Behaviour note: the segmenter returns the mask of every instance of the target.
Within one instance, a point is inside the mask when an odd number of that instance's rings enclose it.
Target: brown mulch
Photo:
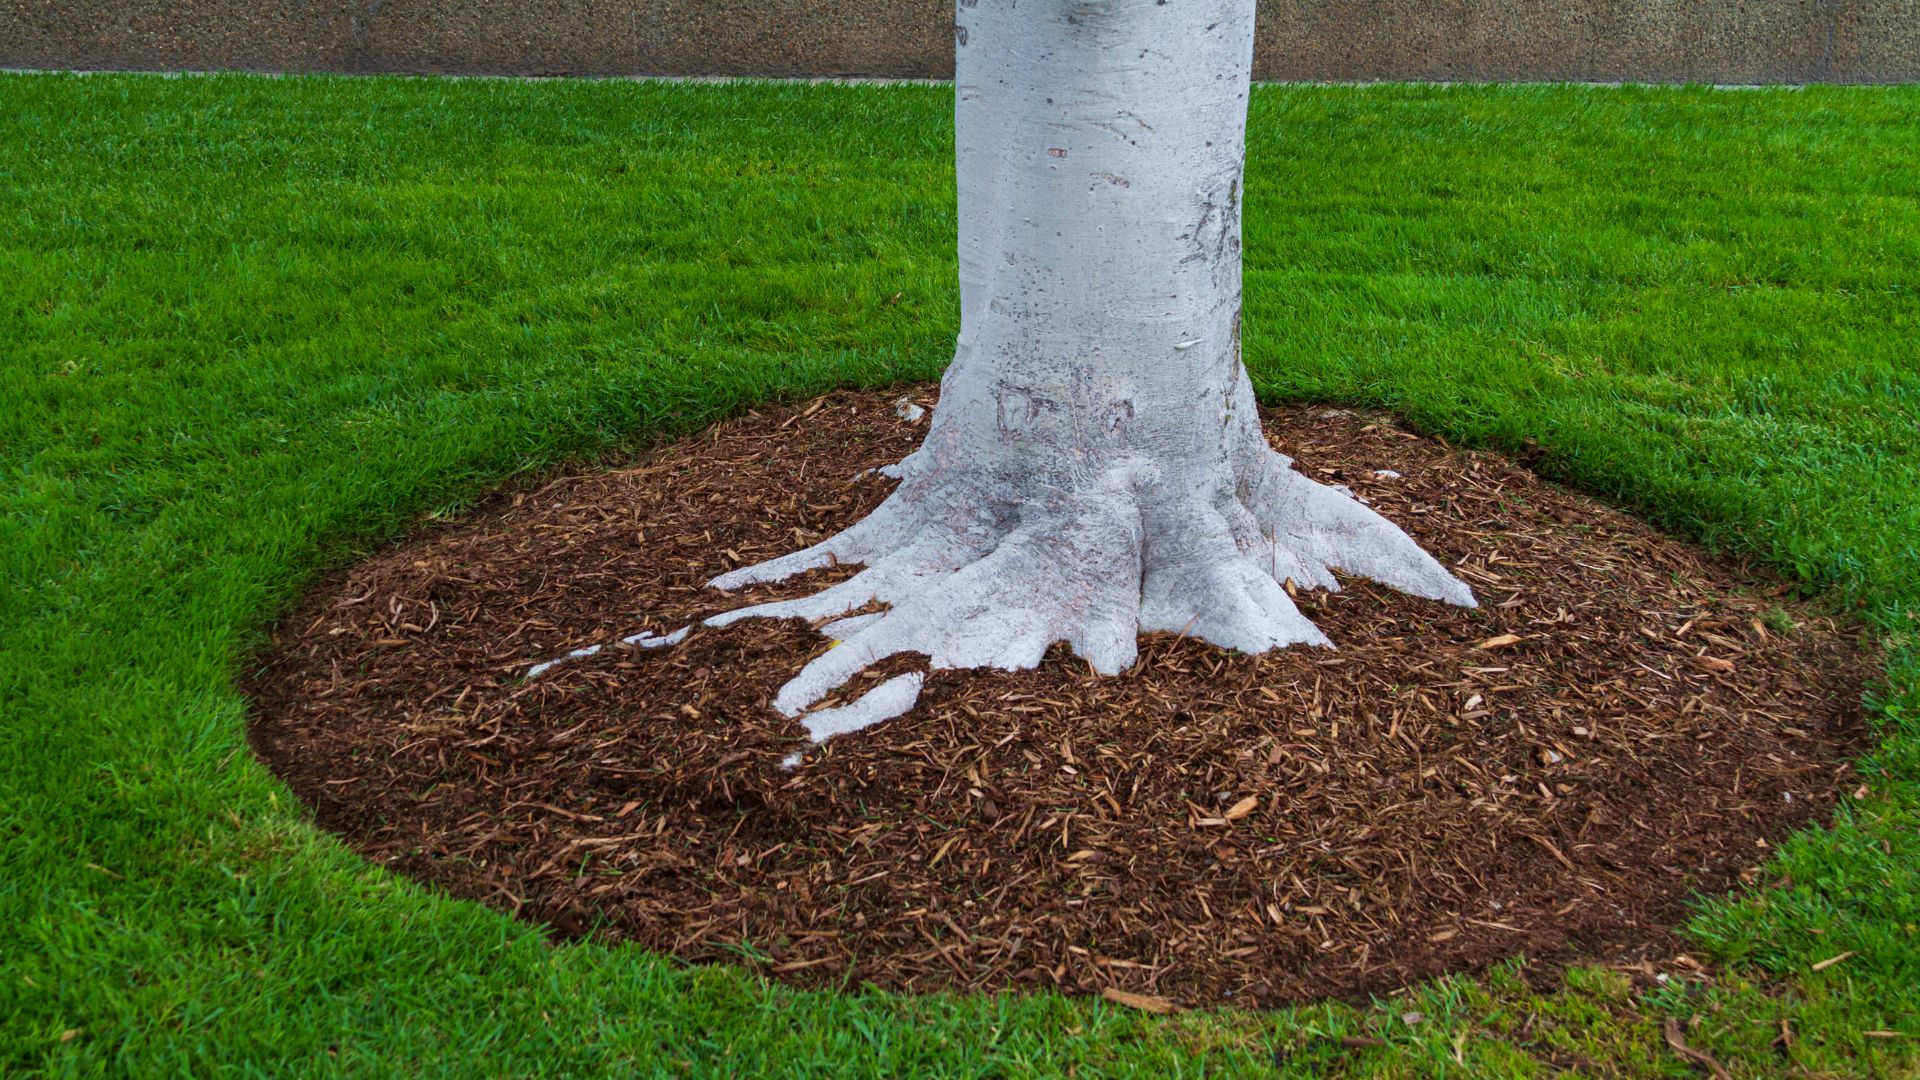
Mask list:
[[[850,477],[910,452],[925,429],[894,417],[891,394],[846,393],[729,422],[619,471],[563,479],[391,549],[329,582],[283,623],[250,683],[258,753],[354,848],[402,872],[572,934],[593,933],[694,959],[744,960],[800,984],[864,981],[900,989],[1054,986],[1145,1004],[1257,1004],[1375,992],[1525,953],[1544,971],[1571,959],[1638,964],[1673,957],[1688,895],[1750,882],[1770,843],[1833,806],[1864,739],[1858,688],[1870,665],[1854,632],[1728,565],[1489,453],[1461,453],[1372,417],[1318,407],[1271,411],[1270,435],[1311,477],[1350,485],[1472,583],[1483,605],[1471,613],[1353,581],[1342,594],[1302,593],[1301,606],[1341,647],[1243,656],[1162,634],[1145,639],[1135,672],[1101,680],[1060,649],[1036,672],[938,672],[910,715],[830,742],[792,773],[779,767],[802,733],[769,709],[771,693],[825,643],[802,624],[750,622],[655,652],[614,647],[525,682],[531,663],[647,629],[664,632],[741,601],[702,590],[715,572],[782,553],[849,524],[884,497],[889,481]],[[839,571],[748,594],[757,599],[812,590]]]

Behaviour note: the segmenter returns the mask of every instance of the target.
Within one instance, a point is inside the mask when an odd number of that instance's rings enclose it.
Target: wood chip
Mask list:
[[[1107,986],[1101,990],[1102,999],[1130,1008],[1157,1014],[1171,1014],[1181,1011],[1175,1003],[1163,997],[1134,993]]]
[[[1816,972],[1823,971],[1836,965],[1855,955],[1855,951],[1849,950],[1815,963],[1811,965],[1811,970]]]
[[[1714,1057],[1689,1045],[1682,1036],[1680,1023],[1676,1018],[1668,1017],[1664,1025],[1665,1041],[1677,1056],[1706,1071],[1716,1080],[1731,1080],[1731,1074]]]

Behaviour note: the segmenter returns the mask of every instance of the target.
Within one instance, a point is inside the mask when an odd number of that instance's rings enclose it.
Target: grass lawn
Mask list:
[[[537,929],[374,870],[316,829],[245,749],[245,703],[230,685],[269,625],[319,573],[516,479],[624,455],[762,400],[935,376],[956,325],[950,93],[944,88],[296,78],[0,75],[0,1073],[98,1074],[690,1072],[723,1075],[1374,1075],[1693,1074],[1661,1037],[1665,1019],[1694,1020],[1684,1038],[1742,1074],[1903,1075],[1920,1066],[1920,317],[1920,88],[1730,92],[1693,88],[1265,87],[1253,95],[1246,205],[1247,357],[1264,397],[1387,405],[1451,440],[1530,453],[1541,469],[1821,590],[1878,625],[1890,649],[1862,797],[1776,852],[1768,875],[1791,883],[1700,904],[1688,930],[1715,980],[1639,994],[1616,971],[1580,970],[1552,992],[1531,990],[1512,968],[1430,984],[1391,1002],[1159,1018],[1054,996],[921,998],[790,992],[745,967],[688,968],[629,948],[549,944]]]

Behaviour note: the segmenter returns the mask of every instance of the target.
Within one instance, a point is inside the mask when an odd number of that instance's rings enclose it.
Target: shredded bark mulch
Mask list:
[[[790,551],[856,521],[892,484],[856,474],[906,455],[926,430],[894,415],[892,394],[846,393],[729,422],[619,471],[566,478],[391,549],[329,582],[284,622],[251,682],[257,752],[354,848],[394,869],[572,934],[627,939],[692,960],[741,960],[800,984],[864,981],[905,990],[1055,986],[1157,1008],[1360,995],[1526,953],[1538,971],[1576,960],[1637,965],[1671,960],[1688,896],[1751,883],[1769,844],[1833,805],[1864,740],[1858,689],[1870,666],[1854,631],[1743,572],[1492,454],[1458,452],[1375,417],[1315,407],[1271,411],[1270,436],[1310,477],[1352,487],[1473,585],[1483,607],[1467,612],[1352,580],[1341,594],[1301,593],[1301,606],[1340,646],[1247,657],[1163,634],[1146,638],[1134,672],[1102,680],[1060,648],[1036,672],[935,672],[911,714],[829,742],[792,772],[780,767],[804,732],[770,710],[771,694],[826,642],[802,624],[748,622],[654,651],[609,644],[643,630],[665,633],[737,603],[816,590],[845,568],[730,598],[701,587],[716,572]],[[609,647],[528,681],[530,665],[594,643]],[[843,696],[917,663],[901,656]]]

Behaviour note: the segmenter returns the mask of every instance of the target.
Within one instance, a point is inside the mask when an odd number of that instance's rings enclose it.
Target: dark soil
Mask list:
[[[905,990],[1047,986],[1187,1004],[1258,1003],[1378,991],[1526,953],[1541,971],[1571,960],[1640,964],[1673,957],[1688,895],[1749,883],[1769,844],[1834,805],[1865,736],[1857,705],[1868,662],[1852,632],[1738,570],[1491,454],[1458,452],[1374,418],[1316,407],[1271,412],[1270,435],[1311,477],[1350,485],[1473,584],[1483,607],[1468,612],[1353,581],[1342,594],[1302,593],[1301,606],[1341,647],[1244,656],[1164,635],[1146,638],[1134,672],[1102,680],[1059,648],[1036,672],[936,672],[910,715],[830,742],[792,773],[779,767],[803,733],[768,707],[773,691],[826,643],[800,623],[744,624],[656,652],[613,646],[526,682],[531,663],[647,629],[664,632],[745,600],[701,588],[715,572],[786,552],[850,523],[881,500],[891,482],[851,477],[910,452],[925,429],[894,417],[890,395],[849,393],[740,419],[651,455],[640,467],[560,480],[392,549],[332,580],[285,622],[252,680],[257,751],[351,846],[392,868],[574,935],[592,932],[692,959],[744,960],[800,984],[858,980]],[[842,570],[745,595],[758,599],[812,590]]]

